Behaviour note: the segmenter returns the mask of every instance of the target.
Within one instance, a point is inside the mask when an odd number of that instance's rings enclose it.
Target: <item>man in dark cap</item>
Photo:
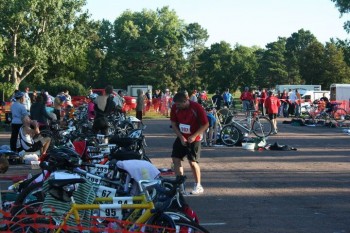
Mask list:
[[[12,116],[11,125],[11,130],[10,147],[12,151],[16,151],[17,138],[18,138],[19,131],[23,123],[22,122],[22,117],[29,115],[29,114],[25,107],[24,103],[25,97],[24,98],[24,93],[20,91],[16,91],[14,95],[15,102],[14,100],[11,105],[11,112]]]

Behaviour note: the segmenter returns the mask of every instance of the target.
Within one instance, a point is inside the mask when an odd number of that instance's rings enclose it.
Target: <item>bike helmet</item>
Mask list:
[[[81,163],[81,159],[79,154],[74,150],[68,147],[64,147],[60,148],[54,149],[48,152],[48,165],[50,169],[50,170],[54,171],[55,170],[70,169],[74,168],[79,167]]]

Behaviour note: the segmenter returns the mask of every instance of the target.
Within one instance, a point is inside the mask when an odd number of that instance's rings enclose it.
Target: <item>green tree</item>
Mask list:
[[[233,56],[233,51],[229,43],[222,41],[219,43],[215,43],[210,46],[210,48],[205,49],[200,56],[201,65],[199,69],[199,73],[202,78],[203,76],[203,84],[208,86],[208,91],[212,93],[216,90],[222,90],[226,88],[235,89],[237,88],[237,80],[232,76]]]
[[[208,40],[209,36],[207,30],[202,28],[198,23],[190,23],[186,28],[185,38],[186,38],[188,52],[187,53],[188,57],[187,58],[189,65],[189,75],[188,75],[191,79],[196,80],[196,84],[200,86],[201,80],[202,79],[198,77],[198,69],[200,65],[199,55],[202,53],[205,48],[205,42]]]
[[[184,47],[184,37],[185,25],[178,17],[174,11],[170,11],[168,7],[164,7],[156,11],[148,10],[137,12],[126,11],[120,17],[115,20],[113,27],[115,37],[111,52],[118,62],[118,70],[125,85],[134,84],[149,84],[163,89],[164,87],[176,88],[180,85],[180,81],[184,73],[184,57],[182,52]]]
[[[262,52],[262,56],[259,59],[259,67],[256,81],[258,86],[268,88],[274,87],[277,84],[283,84],[288,82],[288,73],[286,69],[285,60],[285,55],[286,49],[285,51],[286,38],[280,38],[276,41],[266,45],[266,50]]]
[[[251,87],[256,86],[256,76],[258,67],[258,63],[257,58],[255,54],[256,48],[253,47],[251,48],[237,44],[233,50],[232,57],[233,64],[231,67],[231,74],[232,80],[231,78],[230,85],[231,89],[235,90],[240,87],[248,86]]]
[[[286,65],[288,73],[288,80],[289,80],[288,84],[302,84],[305,82],[302,79],[300,72],[300,58],[302,53],[312,42],[316,41],[316,37],[309,31],[308,30],[300,29],[298,32],[294,33],[289,37],[287,38],[286,45],[286,56],[285,54],[286,61]]]
[[[0,37],[3,44],[2,48],[3,58],[0,64],[1,73],[4,75],[6,81],[13,83],[17,89],[21,82],[35,71],[37,76],[42,77],[46,71],[49,61],[53,64],[61,62],[65,63],[72,60],[72,58],[82,53],[89,44],[89,29],[91,28],[87,12],[82,12],[82,8],[86,2],[85,0],[48,0],[44,1],[40,0],[0,0]]]
[[[324,75],[324,47],[320,42],[316,41],[314,41],[306,48],[302,52],[300,58],[300,73],[302,77],[302,78],[305,82],[305,84],[321,84],[323,75]]]
[[[350,1],[348,0],[330,0],[335,3],[336,6],[341,14],[341,16],[350,12]],[[349,34],[350,30],[350,21],[346,21],[344,24],[344,28]]]
[[[323,78],[322,79],[322,84],[323,88],[328,87],[333,83],[349,83],[350,81],[350,75],[349,68],[344,60],[344,57],[342,49],[338,48],[335,44],[331,43],[326,43],[325,48],[324,58],[323,61],[325,69]]]
[[[337,47],[342,49],[344,54],[344,61],[348,64],[346,65],[350,66],[350,41],[346,39],[347,40],[342,40],[338,39],[334,40],[335,39],[331,39],[330,42],[331,43],[336,45]]]

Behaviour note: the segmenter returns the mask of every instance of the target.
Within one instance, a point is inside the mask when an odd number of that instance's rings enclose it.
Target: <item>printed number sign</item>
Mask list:
[[[92,183],[99,184],[101,183],[101,179],[103,179],[101,177],[97,176],[87,173],[86,176],[86,178],[92,182]]]
[[[96,170],[97,168],[96,172],[105,174],[109,174],[108,173],[109,166],[107,165],[95,164]]]
[[[101,185],[98,188],[98,189],[96,193],[97,197],[115,197],[116,195],[116,189],[115,189]]]
[[[107,207],[105,208],[101,208],[100,211],[100,216],[103,217],[111,217],[119,219],[122,219],[122,214],[121,205],[124,204],[131,204],[130,198],[125,200],[118,200],[118,202],[117,203],[108,205],[105,204],[103,205]]]
[[[191,133],[190,126],[191,125],[183,124],[179,124],[179,128],[181,133],[186,134],[190,134]]]

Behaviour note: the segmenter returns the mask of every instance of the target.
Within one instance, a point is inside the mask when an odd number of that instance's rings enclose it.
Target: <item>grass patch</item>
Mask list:
[[[147,111],[145,114],[144,116],[143,114],[143,119],[147,120],[148,119],[170,119],[165,116],[163,116],[163,115],[152,110],[151,111]],[[137,111],[133,110],[131,111],[126,115],[136,116],[136,112]]]

